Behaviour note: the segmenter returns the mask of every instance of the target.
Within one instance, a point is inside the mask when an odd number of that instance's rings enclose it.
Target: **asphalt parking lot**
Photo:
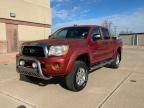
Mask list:
[[[119,69],[112,69],[104,67],[93,72],[89,75],[89,79],[88,84],[84,90],[80,92],[73,92],[68,90],[64,88],[62,84],[58,83],[60,82],[62,83],[61,79],[56,80],[54,79],[46,82],[39,80],[31,82],[29,81],[23,81],[19,80],[19,76],[16,72],[15,67],[15,61],[8,61],[0,62],[0,107],[3,108],[144,108],[144,48],[125,48],[123,52],[123,58]]]

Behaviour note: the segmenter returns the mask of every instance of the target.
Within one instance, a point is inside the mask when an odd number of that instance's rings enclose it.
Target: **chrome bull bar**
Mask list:
[[[16,69],[18,73],[30,76],[40,78],[46,80],[48,80],[52,78],[52,76],[50,76],[48,77],[43,74],[42,70],[41,65],[38,59],[37,59],[33,57],[29,57],[21,56],[17,59],[16,64]],[[20,60],[27,60],[25,61],[29,60],[34,61],[37,65],[38,67],[36,69],[22,66],[19,65]]]

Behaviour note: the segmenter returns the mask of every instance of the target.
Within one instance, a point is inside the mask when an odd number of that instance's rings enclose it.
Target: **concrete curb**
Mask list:
[[[18,54],[18,52],[14,52],[14,53],[0,54],[0,62],[2,62],[15,61],[16,59],[16,54]]]
[[[124,45],[123,48],[135,48],[140,49],[144,49],[144,46],[132,46]]]
[[[0,62],[13,61],[17,60],[16,59],[16,57],[0,57]]]

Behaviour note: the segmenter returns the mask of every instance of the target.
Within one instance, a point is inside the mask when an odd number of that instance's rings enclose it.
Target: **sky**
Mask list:
[[[115,28],[116,28],[117,32],[123,31],[140,32],[144,32],[144,0],[51,0],[52,16],[52,30],[53,32],[59,28],[61,27],[70,26],[75,25],[73,24],[82,25],[91,24],[96,25],[100,25],[106,20],[112,22],[112,29]]]

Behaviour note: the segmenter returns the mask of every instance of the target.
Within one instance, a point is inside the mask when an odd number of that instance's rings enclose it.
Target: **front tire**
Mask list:
[[[88,80],[88,69],[85,63],[81,61],[76,61],[72,70],[70,74],[66,76],[65,81],[67,88],[73,91],[80,91],[85,88],[86,85]]]

